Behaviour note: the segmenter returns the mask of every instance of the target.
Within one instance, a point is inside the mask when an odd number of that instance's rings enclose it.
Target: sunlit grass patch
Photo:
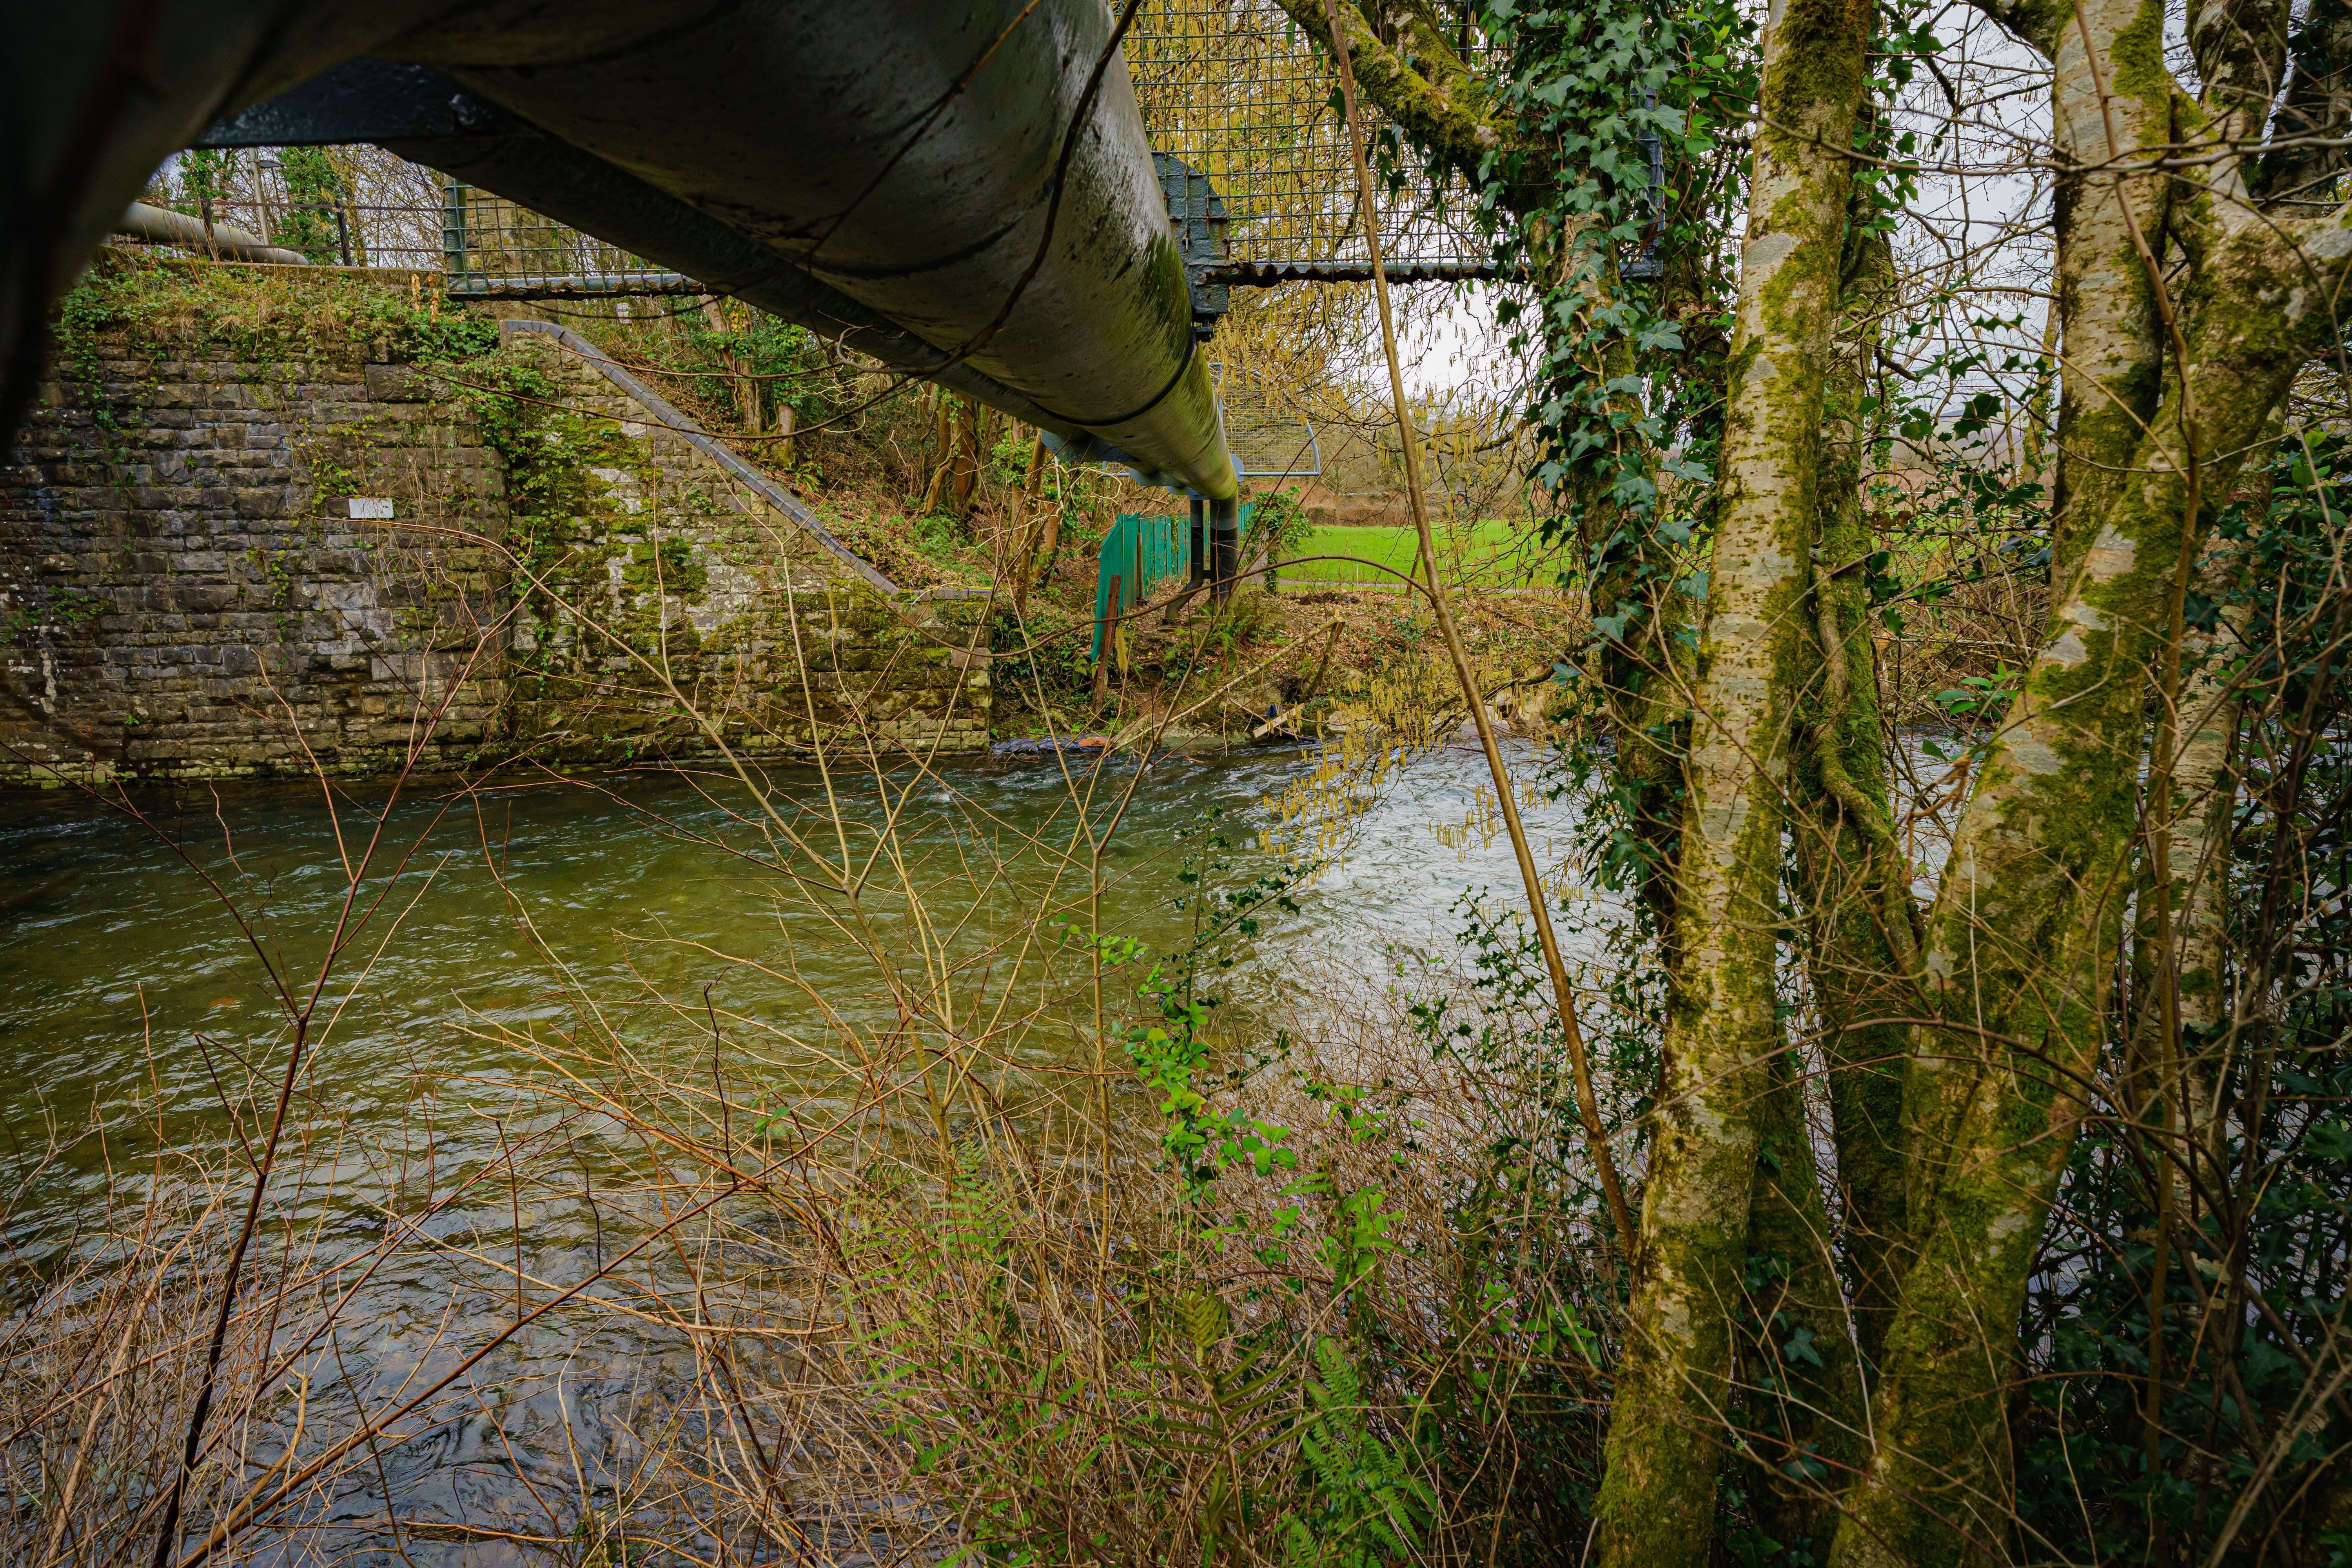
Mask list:
[[[1546,550],[1525,526],[1496,519],[1468,524],[1444,524],[1438,529],[1438,548],[1449,580],[1467,579],[1488,587],[1554,586],[1563,562],[1556,550]],[[1296,552],[1298,564],[1285,563],[1281,574],[1290,581],[1393,584],[1414,570],[1418,551],[1415,531],[1410,526],[1334,526],[1315,529]]]

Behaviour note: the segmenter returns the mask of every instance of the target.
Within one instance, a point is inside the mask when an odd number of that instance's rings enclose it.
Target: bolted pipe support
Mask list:
[[[1206,502],[1212,555],[1213,599],[1220,605],[1231,598],[1239,568],[1240,541],[1239,501],[1236,498]],[[1204,503],[1195,502],[1196,510]]]

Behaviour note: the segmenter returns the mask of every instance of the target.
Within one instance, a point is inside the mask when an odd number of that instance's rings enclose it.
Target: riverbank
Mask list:
[[[1107,474],[1046,462],[1035,443],[982,419],[970,431],[872,376],[774,323],[740,331],[584,312],[566,326],[471,312],[392,279],[110,257],[82,281],[61,311],[54,374],[0,490],[0,595],[11,652],[0,672],[0,785],[175,779],[474,774],[517,761],[575,767],[714,755],[904,751],[932,756],[1070,730],[1200,740],[1445,723],[1447,681],[1429,681],[1425,620],[1412,604],[1334,587],[1158,602],[1125,617],[1095,668],[1093,546],[1120,510],[1168,504]],[[1528,684],[1573,651],[1578,617],[1565,595],[1472,596],[1465,608],[1487,684],[1532,732],[1544,714]]]
[[[975,1404],[942,1383],[1022,1357],[990,1313],[1035,1311],[1039,1341],[1118,1360],[1119,1397],[1085,1418],[1114,1422],[1170,1346],[1136,1340],[1137,1290],[1183,1293],[1169,1268],[1226,1269],[1192,1223],[1160,1107],[1181,1083],[1294,1130],[1285,1146],[1370,1173],[1385,1160],[1310,1095],[1357,1083],[1433,1149],[1455,1149],[1467,1067],[1434,1063],[1405,1015],[1451,941],[1454,892],[1510,881],[1477,756],[1441,752],[1402,771],[1291,752],[1063,770],[1045,759],[858,775],[772,770],[756,799],[719,774],[621,774],[460,794],[348,796],[338,828],[315,795],[264,784],[228,789],[191,822],[168,791],[120,797],[150,819],[59,795],[31,802],[0,834],[11,884],[52,890],[20,906],[0,969],[14,1196],[5,1217],[16,1419],[96,1426],[71,1447],[110,1479],[80,1494],[84,1524],[131,1531],[173,1449],[163,1413],[184,1409],[208,1312],[282,1083],[292,1085],[257,1249],[236,1310],[199,1510],[265,1552],[333,1542],[419,1563],[518,1562],[560,1542],[814,1541],[819,1562],[937,1555],[975,1538],[1022,1452],[1016,1409]],[[1433,1158],[1383,1178],[1436,1237],[1449,1163]],[[1318,1319],[1333,1310],[1328,1266],[1312,1261],[1339,1215],[1318,1198],[1295,1240]],[[1172,1030],[1143,955],[1158,959],[1214,1023]],[[968,1456],[949,1468],[910,1433],[940,1419],[970,1425]],[[86,1403],[87,1367],[137,1362],[115,1405]],[[1197,1055],[1140,1046],[1151,1020]],[[1066,1476],[1070,1497],[1102,1495],[1108,1476]],[[1127,1238],[1110,1258],[1090,1250],[1107,1221]],[[1110,1326],[1073,1303],[1126,1300]],[[1274,1320],[1244,1291],[1234,1321]]]

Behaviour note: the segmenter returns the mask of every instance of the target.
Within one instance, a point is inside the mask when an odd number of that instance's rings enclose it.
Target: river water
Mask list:
[[[356,793],[331,816],[315,788],[266,785],[134,795],[144,821],[72,792],[12,800],[0,843],[0,1081],[16,1202],[7,1219],[12,1267],[39,1269],[97,1242],[136,1185],[142,1126],[176,1147],[219,1147],[265,1121],[289,1032],[277,991],[305,994],[341,923],[355,929],[321,988],[292,1119],[311,1174],[270,1210],[321,1269],[377,1242],[421,1158],[443,1184],[485,1168],[535,1125],[508,1097],[546,1065],[525,1043],[576,1032],[585,1016],[612,1040],[659,1040],[705,1015],[724,1055],[784,1062],[799,1040],[887,1028],[892,1007],[888,972],[962,974],[978,995],[1010,961],[994,939],[1045,906],[1084,930],[1083,881],[1034,847],[1066,840],[1076,818],[1071,782],[1050,759],[961,763],[915,784],[771,773],[771,816],[734,780],[647,772],[471,795]],[[342,1532],[274,1536],[279,1559],[351,1561],[484,1563],[514,1560],[513,1539],[573,1529],[561,1498],[622,1496],[634,1433],[694,1369],[677,1343],[633,1321],[550,1317],[522,1332],[411,1423],[362,1479],[302,1502],[302,1519]],[[1517,879],[1475,748],[1421,757],[1357,799],[1330,863],[1297,892],[1297,914],[1273,912],[1227,983],[1243,1009],[1312,1007],[1315,974],[1378,975],[1386,945],[1444,946],[1454,900],[1481,887],[1518,903]],[[400,1249],[342,1306],[332,1345],[347,1400],[380,1405],[407,1376],[462,1361],[464,1317],[500,1311],[495,1280],[463,1238],[501,1222],[531,1279],[561,1284],[625,1241],[626,1223],[599,1205],[593,1161],[570,1195],[536,1184],[451,1205],[428,1227],[441,1249]],[[1179,868],[1214,811],[1238,880],[1274,867],[1255,836],[1280,822],[1270,803],[1319,765],[1298,752],[1264,750],[1223,757],[1165,756],[1141,773],[1115,760],[1090,775],[1096,815],[1133,786],[1104,858],[1103,929],[1163,952],[1184,939]],[[885,931],[906,931],[907,886],[936,902],[936,938],[880,957],[844,939],[839,901],[793,880],[846,843]],[[856,1100],[856,1068],[813,1050],[790,1086],[803,1114]],[[1539,847],[1555,864],[1572,823],[1567,807],[1522,793]],[[1048,1031],[1013,1047],[1048,1071],[1076,1037]],[[126,1118],[105,1141],[67,1135],[110,1111]],[[345,875],[378,834],[356,900]],[[896,830],[880,856],[873,828],[888,816]],[[806,847],[778,851],[780,824]]]

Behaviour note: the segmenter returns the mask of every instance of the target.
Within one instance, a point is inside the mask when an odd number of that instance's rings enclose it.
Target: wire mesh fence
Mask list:
[[[698,282],[485,191],[453,182],[446,187],[443,206],[443,266],[453,294],[575,299],[600,295],[700,292]]]
[[[1244,280],[1261,271],[1311,276],[1351,273],[1370,262],[1351,155],[1335,103],[1337,81],[1334,61],[1271,0],[1146,0],[1128,37],[1125,54],[1152,146],[1208,175],[1224,202],[1232,264]],[[1385,260],[1436,274],[1477,271],[1488,261],[1492,248],[1480,236],[1469,191],[1457,178],[1434,179],[1405,160],[1402,184],[1380,196],[1377,218]],[[1364,105],[1375,137],[1386,129],[1374,110]],[[1462,47],[1475,58],[1478,41],[1465,35]]]
[[[1244,478],[1311,478],[1322,473],[1322,456],[1317,433],[1297,405],[1272,382],[1255,372],[1216,363],[1211,366],[1227,439],[1239,473]]]

